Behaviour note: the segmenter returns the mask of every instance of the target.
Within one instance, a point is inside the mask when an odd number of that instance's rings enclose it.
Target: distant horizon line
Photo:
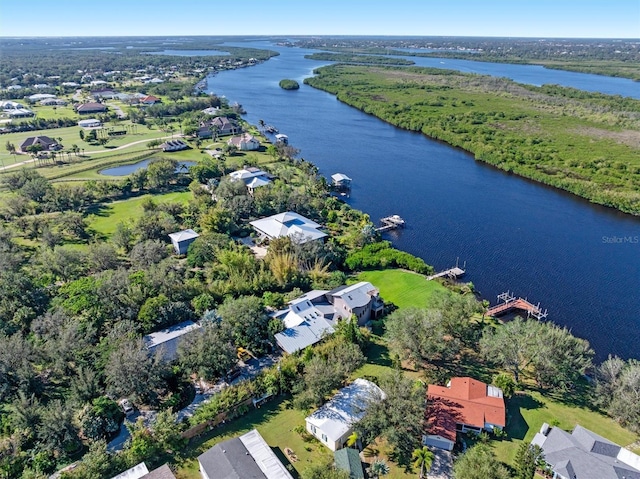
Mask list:
[[[201,34],[179,34],[157,35],[55,35],[35,36],[31,35],[27,36],[0,35],[0,39],[6,40],[37,39],[85,38],[149,38],[196,37],[223,38],[227,37],[258,38],[290,37],[301,38],[316,38],[320,37],[329,38],[343,37],[350,38],[396,38],[401,39],[406,38],[411,39],[416,38],[464,38],[468,39],[472,38],[481,39],[528,39],[551,40],[591,40],[636,41],[640,42],[640,37],[580,37],[544,36],[502,36],[498,35],[494,36],[482,35],[417,35],[411,34],[405,35],[383,34],[229,34],[223,35]]]

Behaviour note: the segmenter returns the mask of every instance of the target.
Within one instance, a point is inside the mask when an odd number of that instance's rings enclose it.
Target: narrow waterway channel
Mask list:
[[[437,268],[451,267],[459,259],[466,262],[468,273],[466,277],[493,304],[498,293],[508,290],[548,309],[550,320],[570,328],[576,335],[589,339],[600,361],[610,353],[640,359],[640,219],[589,203],[572,195],[509,174],[475,161],[471,155],[414,133],[401,130],[339,102],[333,96],[302,84],[302,80],[324,63],[304,59],[305,50],[275,46],[260,42],[247,45],[280,51],[280,55],[254,67],[220,73],[208,79],[208,90],[243,105],[249,122],[256,124],[262,119],[289,136],[290,143],[302,151],[301,156],[317,165],[326,177],[339,171],[353,178],[354,184],[349,204],[369,214],[374,221],[390,214],[400,214],[407,222],[407,228],[385,235],[398,247],[421,257]],[[555,83],[572,86],[566,79],[576,75],[596,89],[602,77],[539,68],[536,76],[527,82],[536,84]],[[302,85],[299,91],[284,91],[277,84],[283,78],[295,79]],[[484,73],[503,76],[504,64],[483,64]],[[505,65],[513,71],[527,66]],[[607,80],[604,92],[609,93],[611,83]],[[640,97],[636,94],[616,92],[628,96]]]

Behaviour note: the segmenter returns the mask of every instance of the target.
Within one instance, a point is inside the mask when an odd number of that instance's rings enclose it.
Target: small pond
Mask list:
[[[126,176],[140,169],[145,169],[154,158],[150,158],[133,164],[123,165],[102,170],[99,170],[99,174],[110,176]],[[184,171],[190,167],[196,164],[196,162],[188,161],[178,163],[177,169],[176,167],[176,172]]]

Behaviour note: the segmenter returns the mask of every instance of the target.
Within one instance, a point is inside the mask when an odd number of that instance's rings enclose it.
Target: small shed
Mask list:
[[[169,234],[172,243],[176,254],[183,255],[187,253],[189,245],[199,236],[196,232],[191,229],[187,229],[182,231]]]
[[[334,186],[338,188],[349,188],[351,187],[352,179],[346,175],[341,173],[336,173],[331,176],[332,180]]]
[[[365,478],[359,453],[356,449],[350,448],[344,448],[334,452],[334,461],[336,469],[348,472],[350,479],[365,479]]]

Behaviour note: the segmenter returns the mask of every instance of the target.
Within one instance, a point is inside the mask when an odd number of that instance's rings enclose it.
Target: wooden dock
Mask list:
[[[398,215],[391,215],[380,220],[381,226],[375,229],[378,232],[384,232],[399,228],[405,227],[405,221]]]
[[[508,291],[497,296],[500,301],[504,301],[502,303],[492,307],[486,311],[485,315],[495,317],[505,314],[515,309],[525,311],[527,312],[527,318],[532,316],[539,320],[547,317],[548,313],[546,309],[543,312],[539,302],[536,306],[525,298],[520,297],[516,298]]]
[[[439,272],[426,278],[427,280],[431,280],[439,278],[457,279],[465,274],[465,270],[456,266],[455,267]]]

